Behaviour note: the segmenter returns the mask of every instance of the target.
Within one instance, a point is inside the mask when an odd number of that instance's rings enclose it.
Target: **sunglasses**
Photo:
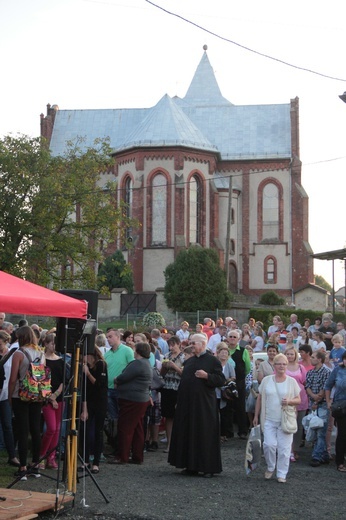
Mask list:
[[[229,335],[228,338],[233,338],[238,339],[238,336],[233,336]]]
[[[192,345],[192,346],[201,342],[198,341],[194,342],[196,341],[192,341],[188,343],[190,344],[188,345]]]

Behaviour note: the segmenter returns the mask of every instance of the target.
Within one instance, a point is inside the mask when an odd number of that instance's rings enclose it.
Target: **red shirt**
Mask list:
[[[213,335],[213,331],[211,330],[209,326],[205,325],[204,325],[202,329],[202,332],[206,334],[208,337],[209,340],[212,335]]]

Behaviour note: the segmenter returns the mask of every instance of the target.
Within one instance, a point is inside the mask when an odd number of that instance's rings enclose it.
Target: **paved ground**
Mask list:
[[[295,520],[301,516],[303,520],[326,519],[330,520],[346,518],[346,510],[343,499],[346,482],[346,475],[336,471],[335,464],[314,468],[309,467],[310,449],[306,448],[301,449],[299,462],[291,465],[289,476],[286,484],[280,484],[274,479],[266,482],[263,477],[265,469],[264,459],[260,468],[247,477],[244,470],[245,442],[235,438],[222,445],[223,473],[211,479],[182,476],[179,471],[167,464],[167,457],[162,448],[157,452],[145,454],[145,463],[141,466],[130,465],[122,466],[113,466],[103,463],[97,481],[110,501],[107,505],[89,476],[81,481],[78,486],[74,510],[68,509],[60,516],[67,518],[97,518],[101,520],[115,519],[130,520],[223,520],[238,519]],[[42,477],[38,479],[29,478],[28,482],[22,482],[17,485],[25,489],[54,492],[54,482]],[[53,518],[53,514],[46,514],[44,519]],[[83,498],[87,507],[83,505]]]

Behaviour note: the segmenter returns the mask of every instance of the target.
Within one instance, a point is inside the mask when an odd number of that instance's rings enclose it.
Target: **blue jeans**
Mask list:
[[[108,387],[108,408],[107,406],[108,417],[111,419],[118,419],[119,415],[118,394],[118,393],[117,389],[109,389]]]
[[[322,461],[329,460],[329,456],[327,451],[326,438],[329,416],[329,411],[326,402],[322,404],[318,405],[317,413],[320,418],[323,419],[324,427],[317,429],[317,439],[314,446],[312,454],[312,458],[321,462]]]

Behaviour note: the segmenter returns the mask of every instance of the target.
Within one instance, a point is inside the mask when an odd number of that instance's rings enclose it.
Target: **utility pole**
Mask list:
[[[224,267],[226,275],[226,285],[228,289],[229,285],[229,262],[230,248],[231,226],[232,204],[232,176],[230,176],[229,179],[229,195],[228,200],[227,223],[226,241],[225,262],[225,267]]]

